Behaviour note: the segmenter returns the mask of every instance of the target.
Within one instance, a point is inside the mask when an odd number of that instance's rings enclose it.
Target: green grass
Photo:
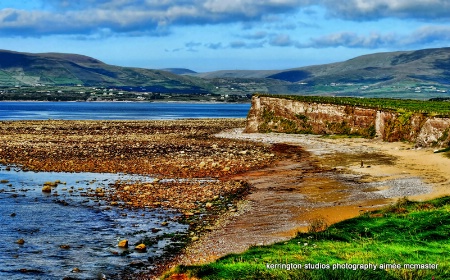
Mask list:
[[[302,101],[303,102],[310,102],[330,104],[354,106],[369,108],[393,110],[398,111],[403,113],[408,112],[428,114],[433,115],[450,117],[450,102],[433,101],[429,101],[406,99],[378,98],[365,98],[343,97],[317,96],[284,95],[256,94],[256,96],[280,98]]]
[[[297,237],[287,241],[268,246],[255,246],[241,254],[231,254],[209,264],[198,266],[179,266],[170,273],[182,273],[204,279],[372,279],[450,279],[450,196],[425,202],[413,202],[403,199],[390,207],[335,224],[322,231],[311,230],[307,233],[299,233]],[[375,264],[377,269],[333,269],[333,265],[339,264]],[[437,264],[437,269],[405,269],[404,264]],[[399,265],[402,267],[387,269],[379,267],[384,264]],[[301,269],[286,269],[288,264],[302,265]],[[267,267],[276,264],[284,264],[284,269]],[[320,269],[305,269],[306,264],[321,267]]]

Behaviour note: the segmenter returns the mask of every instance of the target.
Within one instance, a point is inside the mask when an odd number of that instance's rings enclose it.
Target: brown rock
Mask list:
[[[16,241],[17,244],[22,245],[25,243],[24,239],[20,239]]]
[[[44,185],[42,188],[42,192],[49,193],[52,191],[51,186],[47,185]]]

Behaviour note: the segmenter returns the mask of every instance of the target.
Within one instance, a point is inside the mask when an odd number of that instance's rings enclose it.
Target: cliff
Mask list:
[[[252,105],[247,118],[246,133],[261,132],[301,133],[322,134],[338,134],[359,135],[371,138],[379,138],[385,141],[405,141],[414,142],[419,147],[433,146],[438,147],[448,147],[450,142],[450,118],[433,116],[429,114],[397,110],[385,110],[358,106],[299,101],[286,98],[262,96],[255,95],[252,99]]]

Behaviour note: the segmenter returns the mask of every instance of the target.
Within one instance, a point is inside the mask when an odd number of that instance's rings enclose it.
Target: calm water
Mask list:
[[[0,279],[62,279],[67,276],[73,279],[101,279],[103,274],[108,278],[121,272],[134,261],[160,258],[164,254],[164,250],[171,241],[163,237],[179,232],[186,232],[188,227],[171,220],[175,213],[168,211],[146,209],[138,211],[122,210],[116,207],[109,209],[105,201],[89,199],[84,195],[88,188],[95,189],[99,187],[106,188],[117,180],[153,180],[149,178],[136,176],[131,177],[118,174],[30,172],[24,172],[17,168],[9,170],[0,165],[0,237],[2,244],[0,252]],[[0,102],[0,120],[40,120],[53,119],[76,120],[132,120],[198,118],[245,118],[251,104],[191,103],[181,103],[71,102]],[[118,240],[128,238],[131,247],[144,237],[155,238],[160,240],[145,253],[138,253],[130,250],[129,254],[122,255],[123,251],[117,247]],[[44,194],[41,190],[44,182],[59,180],[66,183],[56,187],[58,196]],[[23,246],[16,243],[19,239],[25,239]],[[168,226],[161,226],[162,221],[170,221]],[[70,249],[62,249],[60,245],[69,245]],[[80,272],[71,272],[75,268],[79,268]],[[155,228],[161,230],[153,233]]]
[[[99,187],[106,189],[117,180],[152,181],[149,177],[114,174],[37,172],[24,172],[18,169],[7,171],[5,167],[0,165],[0,234],[2,242],[0,253],[0,279],[61,279],[68,277],[79,279],[101,279],[101,274],[109,278],[121,272],[133,261],[145,261],[149,258],[161,258],[165,246],[171,242],[168,238],[162,238],[162,235],[186,231],[188,227],[171,220],[175,213],[169,211],[149,209],[136,211],[122,210],[116,207],[109,207],[107,202],[85,196],[88,188],[95,189]],[[145,253],[139,253],[132,250],[132,246],[145,237],[162,239]],[[58,195],[46,194],[40,191],[45,181],[64,181],[55,189]],[[120,239],[128,239],[130,244],[130,254],[122,255],[123,252],[117,245]],[[17,244],[18,239],[24,239],[25,243],[21,245]],[[161,222],[169,220],[168,226],[161,226]],[[62,249],[60,245],[69,245],[70,249]],[[77,267],[82,271],[75,273],[71,271]],[[154,228],[161,230],[156,233],[151,233]]]
[[[218,103],[190,103],[136,102],[0,102],[0,120],[41,120],[52,119],[75,120],[136,120],[159,119],[200,118],[246,118],[250,104]]]

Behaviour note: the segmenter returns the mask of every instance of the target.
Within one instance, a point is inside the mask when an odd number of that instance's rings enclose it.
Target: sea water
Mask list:
[[[45,120],[49,119],[68,120],[154,120],[192,118],[245,118],[251,105],[247,103],[180,103],[158,102],[0,102],[0,120]]]

